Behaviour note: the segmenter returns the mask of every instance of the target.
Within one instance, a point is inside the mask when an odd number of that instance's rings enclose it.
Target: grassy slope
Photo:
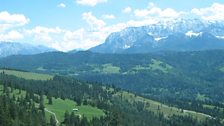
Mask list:
[[[150,69],[154,71],[157,70],[161,71],[165,73],[168,73],[170,69],[171,71],[172,68],[173,67],[167,64],[164,64],[164,63],[158,60],[152,59],[152,63],[150,64],[149,65]],[[163,63],[164,66],[162,66]]]
[[[157,113],[162,113],[167,117],[168,117],[175,114],[176,115],[180,115],[184,116],[187,115],[191,116],[200,120],[205,120],[208,116],[209,118],[209,116],[202,113],[198,113],[193,111],[184,110],[186,111],[177,108],[175,107],[171,107],[166,105],[159,102],[158,102],[148,99],[138,96],[135,96],[134,94],[122,91],[122,92],[117,93],[116,96],[122,97],[125,100],[127,100],[132,103],[135,102],[142,102],[146,104],[149,104],[145,106],[145,110],[146,109],[153,112],[159,114]],[[159,109],[158,111],[158,107],[159,105]]]
[[[95,72],[107,74],[119,74],[120,72],[120,67],[114,66],[111,64],[105,64],[98,66],[95,64],[93,64],[89,66],[93,68],[93,72]]]
[[[102,69],[103,73],[109,73],[114,74],[119,73],[120,69],[120,67],[114,66],[111,64],[104,64],[103,67],[103,71]]]
[[[12,70],[6,70],[0,69],[0,73],[2,73],[4,70],[5,74],[12,75],[22,78],[26,79],[41,80],[49,80],[53,78],[53,76],[45,74],[40,74],[28,72],[24,72]]]
[[[150,64],[149,65],[144,67],[145,66],[138,65],[133,68],[133,70],[138,71],[147,70],[156,71],[156,70],[160,71],[164,73],[168,73],[172,68],[173,67],[169,65],[164,63],[163,62],[158,60],[152,59]]]
[[[65,111],[72,112],[72,109],[77,108],[80,110],[74,113],[77,115],[79,115],[87,117],[88,119],[92,119],[94,117],[99,117],[104,115],[104,112],[103,111],[99,109],[88,105],[84,105],[78,106],[77,107],[76,102],[73,101],[68,99],[64,100],[60,99],[61,98],[55,99],[56,98],[51,99],[53,100],[53,105],[49,105],[47,100],[45,96],[45,107],[49,110],[55,113],[59,121],[63,121],[64,117],[64,115]]]

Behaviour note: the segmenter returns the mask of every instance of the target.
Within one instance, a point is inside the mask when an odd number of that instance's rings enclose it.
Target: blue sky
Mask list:
[[[215,20],[224,21],[224,0],[38,0],[34,1],[28,0],[0,0],[0,41],[15,42],[23,42],[38,45],[40,44],[55,48],[59,50],[66,51],[74,49],[87,49],[104,42],[105,38],[112,32],[119,31],[126,27],[148,25],[152,23],[155,23],[159,20],[173,19],[185,17],[196,17],[205,20]]]

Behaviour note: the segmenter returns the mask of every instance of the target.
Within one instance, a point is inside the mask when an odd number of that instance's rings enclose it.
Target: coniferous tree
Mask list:
[[[56,122],[57,123],[54,116],[51,115],[50,120],[50,126],[56,126]]]
[[[70,123],[70,116],[68,111],[66,111],[64,115],[64,123],[65,125],[69,125]]]
[[[84,117],[82,117],[81,122],[81,126],[89,126],[89,124],[87,119],[84,115]]]
[[[121,126],[121,119],[118,112],[112,112],[110,115],[110,120],[109,124],[112,126]]]
[[[53,96],[48,95],[47,99],[48,97],[48,104],[51,105],[53,104],[52,97]]]
[[[44,111],[45,106],[44,105],[44,98],[42,94],[41,94],[40,98],[39,109],[43,111]]]

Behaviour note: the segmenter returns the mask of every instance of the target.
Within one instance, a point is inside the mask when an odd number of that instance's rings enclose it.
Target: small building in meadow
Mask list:
[[[78,111],[78,108],[74,108],[73,111]]]

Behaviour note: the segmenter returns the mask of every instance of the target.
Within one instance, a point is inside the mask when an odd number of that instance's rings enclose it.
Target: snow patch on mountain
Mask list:
[[[185,33],[186,36],[190,37],[197,36],[195,37],[202,35],[202,32],[197,33],[192,31],[187,31],[189,32]]]
[[[224,36],[216,36],[216,38],[220,39],[224,39]]]
[[[158,42],[159,41],[163,39],[166,39],[167,37],[168,36],[164,37],[158,37],[153,39]]]
[[[128,45],[125,44],[123,48],[123,49],[127,49],[131,47],[132,46]]]

